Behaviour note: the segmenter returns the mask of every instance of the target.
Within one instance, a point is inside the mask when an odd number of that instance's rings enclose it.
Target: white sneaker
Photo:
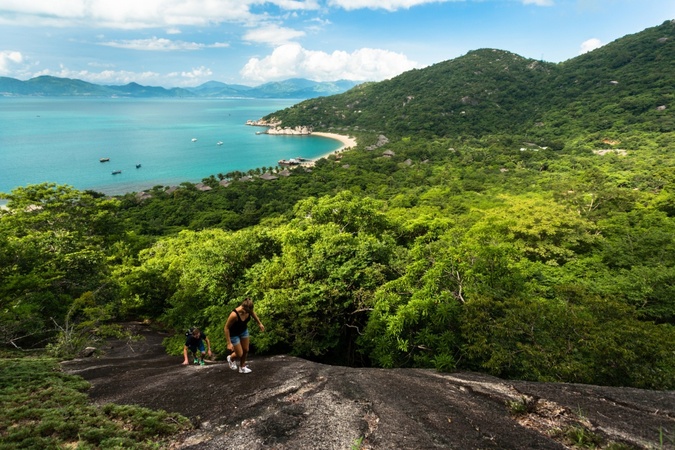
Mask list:
[[[237,366],[236,362],[231,359],[231,355],[228,355],[227,357],[227,361],[230,367],[230,369],[235,370],[237,370]]]
[[[239,367],[239,373],[244,373],[244,374],[253,372],[253,371],[246,366],[242,366],[244,367]]]

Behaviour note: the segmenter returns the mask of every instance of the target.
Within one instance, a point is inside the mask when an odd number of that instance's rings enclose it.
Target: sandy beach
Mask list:
[[[312,132],[312,135],[325,137],[333,139],[338,140],[344,145],[335,152],[344,150],[355,147],[357,144],[357,140],[348,136],[338,134],[321,132]]]
[[[315,136],[319,136],[337,140],[343,144],[341,147],[334,151],[318,157],[312,161],[312,163],[319,159],[328,157],[332,154],[337,154],[343,151],[356,147],[357,143],[356,139],[348,136],[333,133],[317,132],[310,133]]]

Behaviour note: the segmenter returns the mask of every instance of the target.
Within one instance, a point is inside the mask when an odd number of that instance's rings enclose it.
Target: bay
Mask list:
[[[17,187],[46,182],[69,185],[81,190],[89,189],[111,195],[142,191],[157,185],[169,186],[187,182],[198,182],[209,176],[264,167],[276,166],[278,160],[300,157],[314,160],[343,146],[339,141],[317,136],[286,136],[259,134],[264,128],[247,126],[246,122],[295,104],[300,100],[278,99],[136,99],[114,98],[24,98],[0,97],[0,192],[9,192]],[[109,158],[108,162],[100,162],[100,158]]]

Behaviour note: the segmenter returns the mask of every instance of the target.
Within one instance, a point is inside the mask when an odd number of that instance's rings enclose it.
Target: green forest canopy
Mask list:
[[[675,140],[672,88],[675,83],[675,24],[668,22],[556,66],[495,50],[482,50],[380,83],[364,85],[342,95],[303,102],[273,115],[289,125],[302,124],[358,136],[359,147],[273,181],[238,182],[236,173],[226,188],[213,176],[203,181],[214,189],[205,193],[186,182],[177,190],[156,186],[143,201],[133,194],[113,198],[50,184],[21,187],[5,195],[9,208],[0,212],[0,332],[6,345],[23,348],[51,343],[53,353],[64,353],[109,322],[132,317],[153,319],[179,331],[196,324],[206,329],[217,353],[226,351],[222,328],[230,309],[250,295],[267,331],[251,336],[257,352],[284,352],[332,363],[389,367],[433,367],[439,370],[469,369],[514,378],[670,389],[675,388]],[[182,348],[181,334],[166,343],[170,352]]]

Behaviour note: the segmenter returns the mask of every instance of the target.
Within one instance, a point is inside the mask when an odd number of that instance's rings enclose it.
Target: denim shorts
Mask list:
[[[240,343],[240,339],[249,338],[248,328],[244,332],[239,335],[235,336],[230,336],[230,340],[232,344],[232,345],[236,345]]]
[[[204,341],[200,341],[196,346],[189,347],[189,350],[193,353],[197,353],[197,349],[198,350],[203,353],[205,352],[205,348]]]

